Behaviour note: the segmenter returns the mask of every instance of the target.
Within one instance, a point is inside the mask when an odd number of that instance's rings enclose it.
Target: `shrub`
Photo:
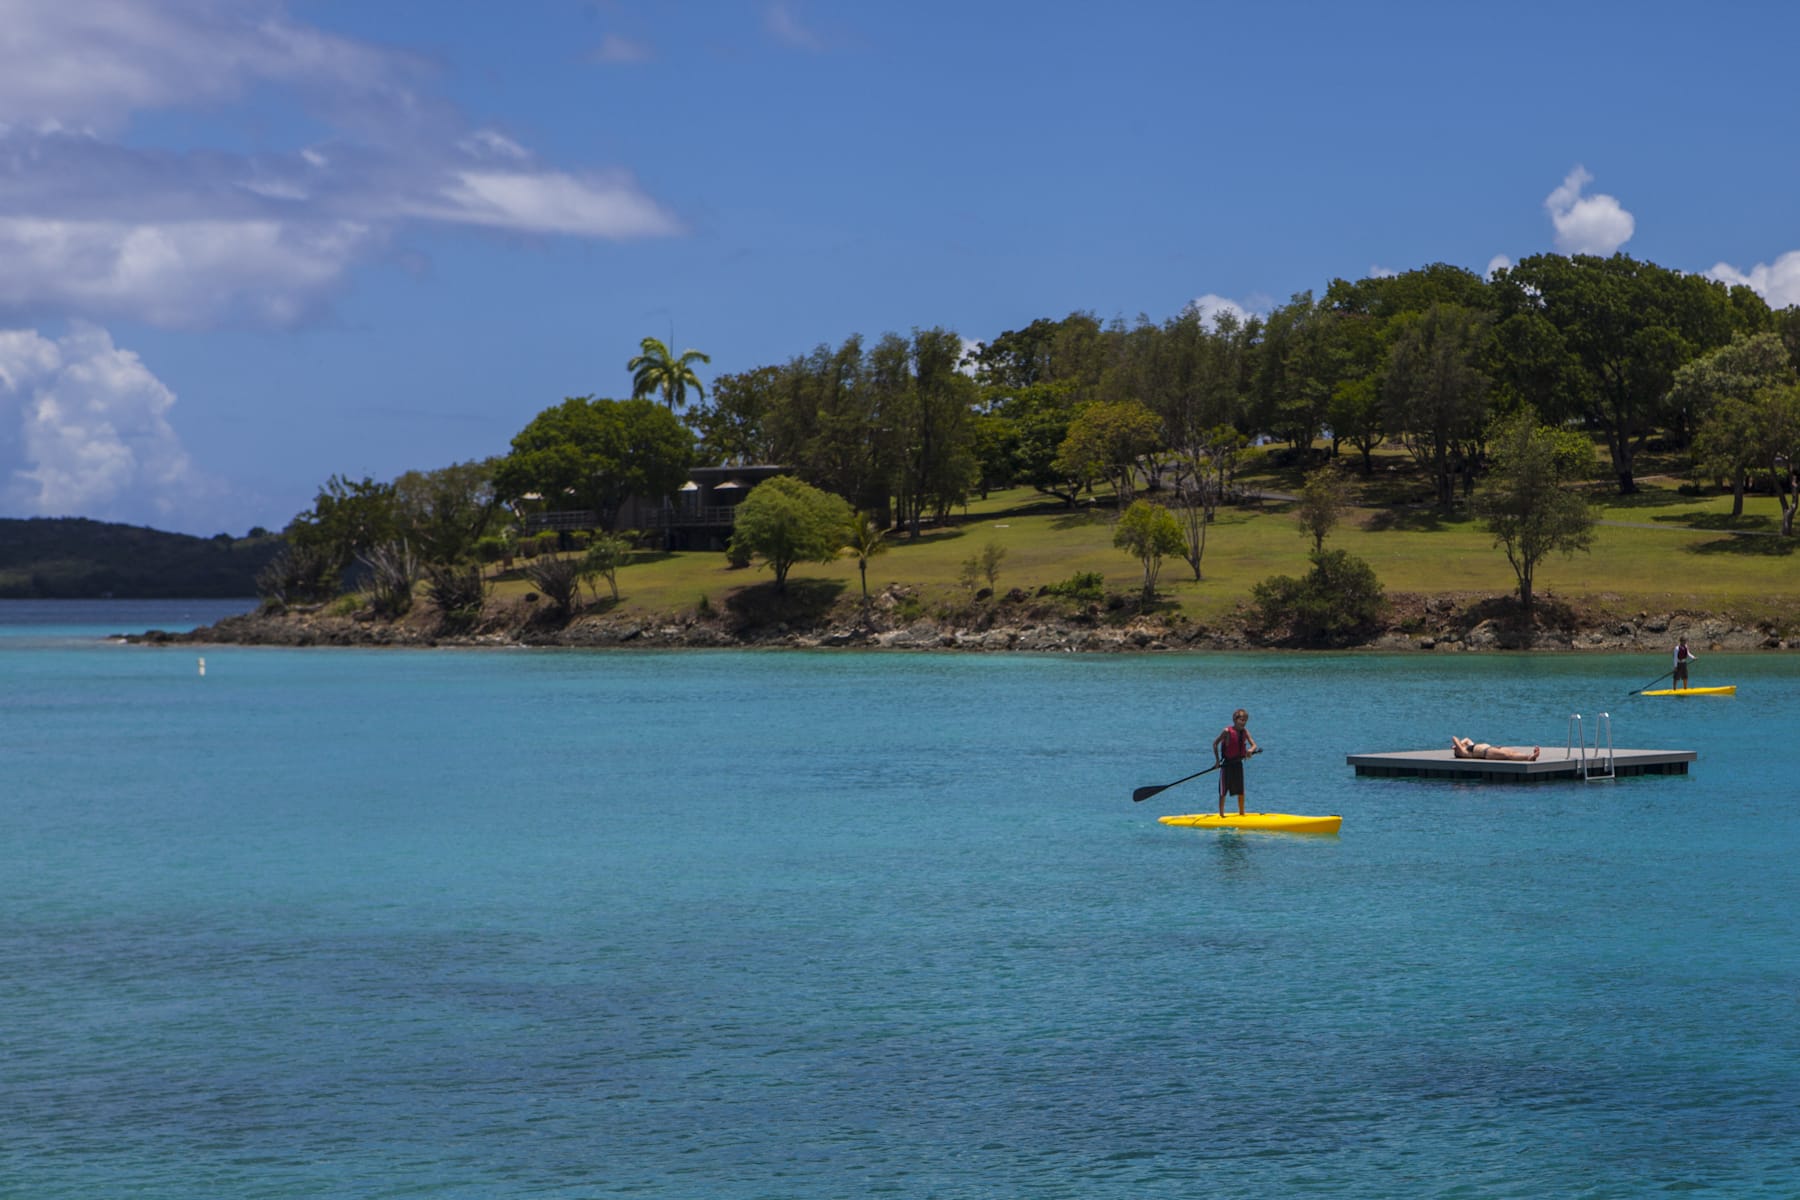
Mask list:
[[[990,595],[995,586],[999,574],[1000,564],[1006,554],[1006,549],[996,541],[989,541],[980,553],[967,559],[962,566],[960,576],[961,582],[973,592],[985,578]]]
[[[566,616],[574,610],[583,576],[581,565],[577,560],[552,556],[535,557],[524,569],[525,577],[551,604],[557,613]]]
[[[370,603],[377,615],[387,618],[400,617],[411,609],[414,598],[414,586],[420,575],[418,560],[405,541],[387,541],[374,546],[365,554],[358,555],[358,560],[368,572],[368,581],[365,590]]]
[[[1071,599],[1091,602],[1100,600],[1104,596],[1105,580],[1101,572],[1082,572],[1060,582],[1047,585],[1042,589],[1045,594],[1066,597]]]
[[[447,628],[468,629],[480,619],[489,589],[483,578],[479,567],[472,565],[433,564],[425,568],[427,592]]]
[[[508,549],[506,538],[496,535],[486,535],[476,541],[474,549],[476,557],[483,563],[491,564],[499,561],[506,556]]]
[[[329,554],[318,546],[289,546],[256,575],[258,593],[268,607],[279,610],[293,604],[328,600],[338,592],[339,573]]]
[[[581,563],[581,574],[588,577],[596,576],[605,579],[610,589],[612,599],[616,602],[620,597],[617,580],[618,569],[628,561],[632,552],[625,538],[608,535],[598,535],[587,549]]]
[[[1313,569],[1302,579],[1279,575],[1255,584],[1252,595],[1264,633],[1308,645],[1331,645],[1352,642],[1376,627],[1385,606],[1385,595],[1372,567],[1365,561],[1340,550],[1313,552]]]

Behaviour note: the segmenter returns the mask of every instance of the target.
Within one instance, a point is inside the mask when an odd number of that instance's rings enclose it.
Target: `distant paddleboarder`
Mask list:
[[[1247,730],[1249,715],[1246,709],[1240,708],[1234,711],[1231,725],[1224,728],[1212,743],[1216,764],[1219,768],[1219,813],[1222,818],[1225,814],[1225,799],[1228,793],[1236,795],[1240,816],[1245,812],[1244,760],[1258,751],[1257,743]]]
[[[1689,664],[1697,658],[1689,649],[1685,635],[1681,635],[1673,652],[1673,680],[1672,687],[1676,689],[1684,689],[1688,686]]]

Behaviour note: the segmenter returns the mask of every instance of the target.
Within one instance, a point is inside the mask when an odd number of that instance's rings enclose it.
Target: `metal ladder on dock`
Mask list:
[[[1603,712],[1595,716],[1594,742],[1591,758],[1586,739],[1582,714],[1570,713],[1567,730],[1568,736],[1564,756],[1575,758],[1574,751],[1579,748],[1580,773],[1585,781],[1613,780],[1616,776],[1610,714]],[[1606,741],[1602,756],[1601,739],[1603,733]]]

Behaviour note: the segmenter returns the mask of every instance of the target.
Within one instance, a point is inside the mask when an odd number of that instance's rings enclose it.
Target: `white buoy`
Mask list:
[[[204,677],[206,673],[206,664],[204,656],[198,659],[198,672],[199,676]]]

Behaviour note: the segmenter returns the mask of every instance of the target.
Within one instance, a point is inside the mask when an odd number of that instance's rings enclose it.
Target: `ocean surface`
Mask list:
[[[1629,698],[1670,665],[1660,656],[1291,655],[999,656],[847,652],[605,652],[147,647],[107,641],[113,632],[190,627],[248,604],[10,602],[0,615],[0,1196],[22,1200],[229,1197],[1591,1197],[1800,1195],[1799,655],[1701,656],[1694,684],[1737,683],[1733,699]],[[1527,786],[1355,778],[1345,753],[1443,746],[1452,732],[1503,744],[1565,746],[1572,712],[1622,747],[1698,750],[1690,776]],[[1242,704],[1265,751],[1248,769],[1250,808],[1343,814],[1339,836],[1257,835],[1162,827],[1155,816],[1215,806],[1212,776],[1133,805],[1131,790],[1207,766],[1209,741]]]

